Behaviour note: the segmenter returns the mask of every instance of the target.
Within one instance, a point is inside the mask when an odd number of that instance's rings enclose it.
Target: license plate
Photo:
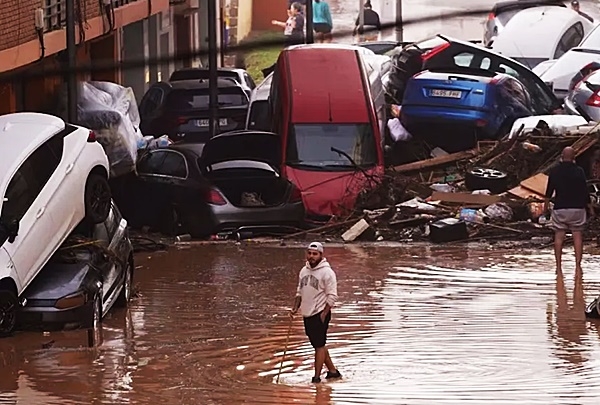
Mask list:
[[[207,119],[203,119],[201,120],[197,120],[195,121],[195,125],[199,127],[208,127],[209,125],[209,120]],[[228,125],[228,121],[226,118],[222,118],[220,119],[219,120],[219,126],[226,126]]]
[[[431,92],[431,96],[433,97],[454,98],[458,99],[462,97],[462,92],[460,91],[448,90],[436,89],[432,89]]]

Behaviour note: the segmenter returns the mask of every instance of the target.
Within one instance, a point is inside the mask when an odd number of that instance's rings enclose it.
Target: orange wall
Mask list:
[[[287,7],[288,3],[287,0],[254,0],[253,3],[252,26],[252,31],[263,31],[268,30],[281,31],[281,27],[276,27],[271,24],[272,19],[284,21],[287,19]]]

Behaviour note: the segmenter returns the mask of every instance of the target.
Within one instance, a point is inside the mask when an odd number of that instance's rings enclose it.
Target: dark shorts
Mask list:
[[[315,23],[314,26],[314,31],[318,33],[327,34],[331,33],[332,29],[332,28],[329,24],[323,23]]]
[[[311,344],[315,349],[323,347],[326,345],[327,333],[328,328],[331,317],[331,312],[328,313],[325,319],[325,322],[322,322],[320,316],[321,316],[321,312],[317,314],[310,317],[305,317],[304,322],[305,332],[308,337]]]

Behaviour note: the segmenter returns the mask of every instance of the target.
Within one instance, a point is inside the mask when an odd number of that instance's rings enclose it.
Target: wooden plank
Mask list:
[[[431,201],[440,201],[454,203],[474,205],[490,205],[502,201],[502,197],[495,195],[474,194],[468,193],[447,193],[434,191],[431,197]]]
[[[524,199],[532,199],[543,200],[544,196],[536,193],[526,188],[521,186],[518,186],[508,191],[508,193],[514,196]]]
[[[392,169],[397,172],[402,173],[420,170],[437,166],[451,163],[470,158],[475,156],[480,152],[476,149],[473,149],[465,151],[459,152],[441,156],[410,163],[396,166]]]
[[[548,180],[548,176],[543,173],[539,173],[520,182],[520,186],[533,192],[539,195],[544,196],[546,191]]]

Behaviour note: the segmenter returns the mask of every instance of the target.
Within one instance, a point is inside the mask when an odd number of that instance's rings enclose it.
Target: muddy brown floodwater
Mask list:
[[[287,313],[304,253],[302,248],[249,245],[194,246],[166,253],[144,254],[137,257],[136,284],[140,293],[127,310],[113,310],[103,324],[104,341],[98,349],[83,349],[87,336],[81,331],[46,334],[24,332],[0,341],[0,403],[5,404],[340,404],[599,404],[600,394],[600,326],[583,318],[584,304],[600,292],[600,256],[587,255],[582,274],[575,274],[572,255],[567,256],[564,274],[557,278],[550,251],[506,251],[456,247],[326,247],[326,255],[338,273],[340,301],[331,324],[330,353],[345,378],[312,386],[312,351],[305,338],[300,318],[295,320],[279,386],[275,384],[289,323]]]

